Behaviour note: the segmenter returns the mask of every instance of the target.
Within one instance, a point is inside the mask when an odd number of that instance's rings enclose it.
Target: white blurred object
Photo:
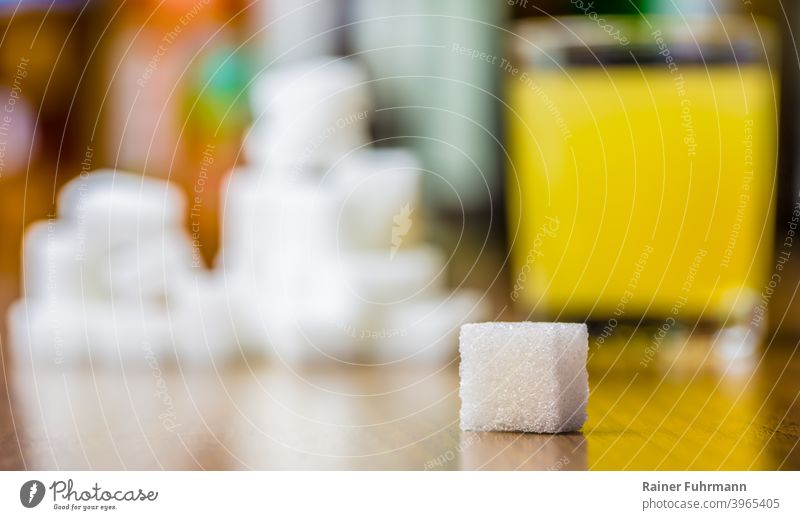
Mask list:
[[[339,240],[345,248],[391,248],[395,252],[401,247],[406,236],[413,232],[414,222],[419,222],[422,217],[420,205],[421,170],[413,154],[403,149],[364,149],[350,155],[330,172],[326,184],[332,184],[340,192],[341,202],[338,226]]]
[[[342,0],[261,0],[250,7],[254,15],[250,18],[258,24],[255,28],[258,32],[257,39],[263,50],[262,54],[270,59],[283,61],[305,59],[321,55],[335,53],[337,45],[337,34],[332,30],[339,25],[339,15],[344,8]]]
[[[178,230],[152,236],[143,236],[140,241],[127,243],[103,236],[84,236],[77,226],[66,220],[34,222],[26,232],[23,250],[23,288],[25,297],[35,299],[56,299],[63,301],[94,299],[165,299],[188,274],[191,269],[191,245],[186,235]]]
[[[178,227],[183,224],[186,207],[185,197],[178,189],[167,181],[114,170],[99,170],[72,180],[61,189],[58,199],[59,218],[73,222],[87,237],[107,236],[112,242],[135,241],[154,232],[160,232],[167,228]]]
[[[92,282],[90,275],[97,274],[103,265],[91,265],[81,253],[75,228],[64,222],[49,220],[32,223],[28,228],[24,237],[23,252],[23,293],[26,298],[39,299],[79,299],[87,295],[91,297],[102,293],[102,288]],[[87,275],[88,280],[83,280],[84,271]]]
[[[383,363],[407,359],[428,364],[445,360],[454,352],[457,327],[465,321],[485,319],[485,305],[478,305],[479,298],[467,292],[448,295],[446,291],[446,257],[436,248],[421,244],[410,236],[393,251],[391,226],[383,226],[383,240],[364,223],[392,213],[381,208],[381,200],[396,200],[398,193],[382,197],[378,191],[353,199],[364,203],[349,206],[352,240],[336,242],[337,217],[347,204],[346,191],[338,189],[349,181],[334,178],[328,187],[303,177],[261,176],[250,168],[233,171],[223,195],[225,208],[223,246],[219,263],[233,295],[232,306],[236,310],[237,336],[245,345],[259,347],[282,363],[293,364],[328,358],[341,361],[376,360]],[[405,192],[415,205],[418,191],[413,185]],[[333,170],[333,176],[345,170]]]
[[[362,67],[351,59],[332,56],[321,56],[316,58],[288,64],[277,65],[267,70],[253,83],[250,93],[250,102],[253,112],[258,116],[270,118],[275,117],[290,117],[290,109],[305,109],[309,121],[316,126],[332,114],[345,115],[350,112],[355,112],[369,109],[372,105],[367,87],[368,78]],[[316,118],[311,117],[316,113],[320,115]],[[329,110],[319,112],[323,107]]]
[[[171,357],[177,352],[184,361],[220,360],[229,354],[234,344],[233,329],[224,311],[226,304],[224,289],[214,278],[192,264],[192,244],[183,226],[186,204],[182,193],[168,182],[127,173],[105,170],[84,175],[68,183],[59,194],[59,219],[33,224],[26,233],[24,249],[24,298],[15,304],[8,317],[13,345],[37,358],[52,355],[58,360],[80,360],[91,356],[92,361],[103,362],[161,359]]]
[[[460,54],[459,49],[479,50],[492,57],[503,56],[504,34],[498,27],[504,27],[510,2],[478,0],[353,0],[351,10],[353,21],[350,44],[373,76],[376,104],[379,116],[389,120],[398,135],[414,136],[410,143],[425,167],[438,175],[426,177],[425,194],[440,207],[446,206],[457,211],[463,208],[488,207],[491,201],[490,195],[501,189],[498,164],[501,159],[501,147],[495,137],[501,134],[496,115],[503,108],[495,101],[503,97],[499,90],[504,74],[499,63],[480,63],[468,55]]]
[[[446,274],[446,258],[439,250],[430,246],[413,246],[392,256],[389,249],[366,252],[361,251],[340,256],[340,261],[347,269],[347,274],[353,292],[363,301],[382,305],[399,305],[410,299],[436,293],[440,294],[444,290]]]
[[[114,299],[150,299],[162,301],[177,297],[182,284],[186,284],[191,275],[192,267],[192,259],[191,242],[186,234],[173,231],[131,244],[113,247],[101,255],[107,263],[109,292]]]
[[[237,348],[234,336],[234,322],[231,314],[232,308],[229,303],[223,281],[218,275],[201,273],[184,281],[181,291],[176,292],[176,298],[169,302],[168,313],[169,329],[171,333],[170,343],[174,345],[178,362],[182,364],[215,364],[223,362],[237,353]]]
[[[246,169],[233,171],[222,190],[223,222],[223,240],[224,246],[221,257],[224,264],[229,267],[246,266],[247,275],[260,279],[271,277],[301,276],[297,283],[304,283],[315,274],[307,262],[327,262],[324,256],[335,251],[335,223],[337,210],[334,196],[318,188],[316,184],[302,177],[292,177],[288,175],[260,176]]]
[[[371,102],[367,87],[367,78],[362,69],[352,61],[343,58],[323,57],[316,59],[273,67],[263,73],[251,86],[251,104],[255,117],[255,122],[245,138],[245,155],[250,163],[259,165],[282,166],[296,172],[333,164],[342,154],[368,143],[369,116]],[[266,168],[266,174],[277,170]]]
[[[309,300],[294,290],[285,291],[280,287],[268,293],[265,287],[247,280],[235,277],[226,273],[228,298],[236,342],[244,355],[263,354],[283,364],[292,365],[328,359],[344,361],[355,361],[358,355],[351,340],[343,331],[342,325],[359,313],[355,301],[342,292],[317,291]]]
[[[330,359],[348,362],[371,358],[384,362],[407,359],[428,363],[444,359],[455,350],[454,332],[465,319],[481,316],[481,307],[470,294],[448,295],[445,289],[447,259],[440,251],[422,242],[421,169],[415,155],[404,149],[381,149],[368,147],[368,112],[372,106],[363,70],[350,60],[321,57],[268,69],[251,89],[251,103],[257,119],[244,144],[249,165],[232,171],[222,191],[223,221],[222,247],[217,264],[223,273],[235,318],[235,336],[246,347],[260,349],[282,363],[291,364]],[[399,336],[400,329],[409,332],[409,337]]]
[[[258,121],[250,128],[245,138],[244,155],[248,161],[257,164],[279,165],[298,173],[312,169],[323,169],[326,165],[334,163],[342,154],[342,150],[349,151],[358,149],[368,142],[366,127],[367,112],[362,112],[348,115],[321,126],[312,126],[299,117],[290,121],[276,122]],[[271,168],[265,168],[265,174],[276,172]]]
[[[740,324],[731,326],[725,327],[716,332],[712,343],[715,356],[719,361],[732,363],[736,361],[751,358],[758,352],[758,348],[763,338],[763,332],[756,327]]]
[[[93,297],[121,299],[166,299],[171,289],[190,273],[192,266],[191,243],[183,227],[186,204],[182,193],[173,185],[165,181],[112,170],[101,170],[75,179],[65,185],[58,197],[60,221],[55,223],[62,232],[59,239],[74,251],[72,253],[83,268],[79,274],[84,290],[74,297],[79,298]],[[59,278],[58,283],[70,283],[78,274],[72,272]]]
[[[22,356],[40,359],[51,359],[56,364],[78,362],[88,358],[97,363],[140,362],[144,365],[152,359],[162,359],[169,356],[168,345],[168,325],[163,312],[158,306],[128,302],[76,301],[69,305],[44,301],[23,299],[13,304],[9,311],[8,323],[11,342],[20,352]]]
[[[223,192],[224,216],[223,246],[219,264],[230,284],[234,307],[241,310],[237,317],[237,335],[246,345],[256,344],[274,353],[277,358],[290,363],[311,357],[317,353],[337,358],[348,357],[348,348],[337,331],[337,323],[349,320],[359,312],[355,298],[347,289],[345,275],[336,262],[335,226],[337,207],[336,194],[320,189],[307,179],[275,176],[262,177],[246,170],[237,170],[232,173]]]
[[[488,305],[479,291],[463,290],[450,294],[442,293],[434,297],[430,297],[414,301],[408,304],[397,305],[388,313],[384,322],[384,329],[399,332],[388,336],[378,344],[373,352],[373,361],[380,363],[390,363],[409,359],[414,361],[435,364],[450,362],[455,356],[459,330],[461,324],[485,321],[490,318]]]

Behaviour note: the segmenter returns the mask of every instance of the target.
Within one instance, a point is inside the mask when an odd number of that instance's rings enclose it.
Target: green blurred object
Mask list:
[[[569,11],[576,14],[621,15],[658,14],[680,15],[685,16],[712,15],[716,12],[720,14],[730,12],[734,9],[730,0],[593,0],[569,0]]]
[[[190,118],[201,127],[211,129],[214,134],[222,137],[237,133],[246,125],[249,115],[245,89],[249,78],[248,66],[240,51],[230,44],[222,44],[201,57],[192,75],[192,80],[187,89],[187,112]]]
[[[721,14],[730,12],[734,10],[729,0],[640,0],[640,9],[642,13],[649,14],[657,14],[687,16],[712,16],[716,13]]]

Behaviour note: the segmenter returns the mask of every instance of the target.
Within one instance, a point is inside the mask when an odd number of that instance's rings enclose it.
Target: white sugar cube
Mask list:
[[[271,67],[254,82],[249,95],[256,121],[245,139],[245,154],[249,163],[260,165],[284,165],[294,171],[334,164],[349,152],[368,143],[370,99],[365,72],[352,60],[326,57]]]
[[[294,173],[308,173],[317,168],[326,168],[340,160],[348,154],[366,145],[369,141],[368,117],[366,111],[349,114],[330,113],[322,114],[318,111],[305,117],[299,117],[297,110],[293,119],[262,119],[250,127],[244,138],[244,154],[249,164],[260,166],[260,172],[266,176],[280,175],[284,169]],[[306,106],[313,106],[314,101],[308,101]]]
[[[586,369],[588,336],[586,324],[521,322],[517,323],[489,322],[462,326],[459,339],[461,359],[460,372],[461,428],[465,430],[486,431],[518,431],[544,433],[566,432],[580,429],[586,420],[586,405],[588,398],[588,377]]]
[[[341,276],[334,274],[316,277],[317,285],[298,290],[289,279],[281,281],[274,277],[270,279],[254,279],[234,270],[224,272],[226,286],[225,292],[229,302],[236,346],[249,354],[263,354],[282,364],[296,364],[325,359],[349,360],[358,353],[352,337],[347,334],[345,325],[356,321],[360,308],[357,301],[346,288],[341,285]],[[320,274],[331,273],[331,270],[321,269]]]
[[[221,277],[202,273],[198,273],[181,283],[181,288],[170,302],[168,313],[169,325],[179,364],[211,364],[222,363],[235,356],[239,351],[236,341],[232,311],[227,295],[225,282]]]
[[[341,207],[337,227],[338,241],[341,246],[360,249],[365,248],[390,249],[392,256],[408,247],[413,241],[414,236],[419,234],[421,225],[424,220],[420,202],[420,186],[422,179],[422,169],[413,154],[406,150],[389,148],[379,149],[363,148],[351,154],[332,170],[327,180],[340,195]]]
[[[11,342],[23,358],[51,359],[56,365],[65,362],[79,362],[90,357],[93,362],[114,364],[122,362],[147,364],[152,359],[162,359],[169,351],[168,323],[161,307],[144,303],[110,302],[96,300],[76,301],[69,305],[59,305],[48,302],[23,299],[13,304],[8,313],[8,325]]]
[[[370,103],[368,79],[366,72],[356,61],[345,58],[324,56],[316,58],[272,67],[259,76],[253,83],[250,93],[250,99],[252,110],[257,116],[273,118],[280,116],[291,118],[293,109],[305,108],[308,113],[314,113],[324,108],[337,111],[343,114],[369,108]],[[310,100],[313,106],[307,106]]]
[[[104,266],[89,262],[82,252],[74,230],[64,222],[50,220],[33,223],[26,230],[23,249],[23,290],[26,297],[50,300],[59,299],[76,299],[95,296],[99,291],[93,275]]]
[[[166,180],[112,170],[99,170],[72,180],[61,189],[58,199],[59,218],[73,222],[78,227],[80,234],[87,236],[87,247],[97,237],[105,237],[113,242],[133,242],[168,228],[182,226],[186,204],[184,194],[175,186]]]
[[[442,252],[432,246],[415,246],[403,251],[399,251],[392,257],[388,249],[373,251],[362,251],[354,253],[341,253],[338,258],[350,282],[351,291],[363,302],[381,305],[390,305],[404,302],[415,297],[441,293],[446,284],[446,257]]]
[[[26,232],[24,246],[24,291],[27,298],[64,300],[105,299],[132,299],[136,301],[141,297],[163,301],[172,286],[190,275],[192,268],[191,244],[183,232],[172,230],[162,235],[143,235],[137,243],[112,243],[103,236],[83,236],[72,222],[62,220],[33,223]]]
[[[296,273],[304,280],[308,278],[308,262],[328,263],[336,247],[335,236],[336,206],[332,195],[318,188],[315,183],[303,178],[261,178],[252,170],[235,170],[229,177],[223,192],[223,252],[220,260],[225,269],[242,267],[275,273],[284,278],[286,274],[278,271],[284,267]]]
[[[247,27],[270,28],[266,30],[257,30],[250,41],[258,50],[254,56],[259,68],[268,64],[303,61],[335,53],[341,44],[341,29],[337,30],[340,24],[342,4],[339,0],[273,0],[266,2],[254,2],[249,6]]]
[[[142,237],[138,243],[130,244],[121,244],[95,255],[109,271],[106,282],[109,288],[109,294],[115,299],[125,299],[135,301],[144,298],[153,301],[163,302],[173,297],[193,278],[192,257],[192,246],[190,240],[184,233],[176,231],[150,237]]]

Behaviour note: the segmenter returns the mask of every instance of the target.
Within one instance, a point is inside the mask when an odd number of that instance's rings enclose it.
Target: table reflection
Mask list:
[[[8,396],[0,401],[0,468],[5,469],[358,469],[467,470],[718,470],[800,469],[800,368],[793,350],[776,344],[746,363],[714,360],[714,339],[679,334],[661,346],[652,363],[641,364],[650,336],[645,333],[590,348],[590,381],[589,418],[581,433],[554,435],[460,432],[457,363],[445,367],[320,365],[295,370],[261,361],[200,369],[165,363],[156,370],[146,365],[56,365],[17,358],[8,368]]]

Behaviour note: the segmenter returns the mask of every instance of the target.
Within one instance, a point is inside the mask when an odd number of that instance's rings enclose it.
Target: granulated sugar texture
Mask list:
[[[587,418],[588,380],[586,365],[588,346],[587,325],[570,323],[490,322],[462,325],[460,332],[460,391],[461,405],[460,420],[462,429],[480,431],[514,431],[548,433],[575,431],[581,428]]]

